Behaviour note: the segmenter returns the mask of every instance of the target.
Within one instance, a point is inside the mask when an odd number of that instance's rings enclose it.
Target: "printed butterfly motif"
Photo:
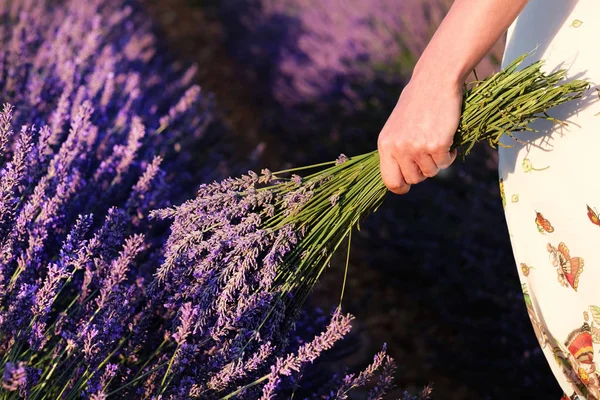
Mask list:
[[[596,225],[600,226],[600,218],[597,212],[594,210],[588,205],[586,205],[587,207],[587,215],[591,222]]]
[[[577,292],[579,282],[579,278],[583,270],[584,262],[583,258],[579,257],[571,257],[568,247],[562,242],[560,242],[557,249],[549,243],[546,248],[550,254],[550,258],[553,266],[557,268],[558,280],[561,285],[566,287],[570,286]]]
[[[551,224],[540,212],[536,212],[536,215],[535,222],[540,233],[544,233],[546,232],[550,233],[554,232],[554,228]]]

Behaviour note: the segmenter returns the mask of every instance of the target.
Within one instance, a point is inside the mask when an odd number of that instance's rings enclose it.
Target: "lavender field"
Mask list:
[[[391,196],[354,234],[342,309],[338,309],[347,249],[340,250],[303,308],[292,314],[277,307],[276,268],[297,239],[291,231],[272,235],[257,228],[259,217],[247,203],[221,210],[214,205],[242,186],[252,192],[255,184],[268,181],[268,172],[222,183],[210,182],[254,170],[277,170],[370,151],[420,52],[451,2],[444,0],[89,0],[0,0],[0,353],[1,399],[277,399],[282,398],[355,399],[459,399],[560,398],[560,393],[538,345],[529,322],[506,231],[497,181],[495,150],[482,146],[442,175],[415,187],[404,197]],[[480,78],[499,68],[503,43],[499,43],[477,70]],[[267,201],[256,194],[252,206]]]

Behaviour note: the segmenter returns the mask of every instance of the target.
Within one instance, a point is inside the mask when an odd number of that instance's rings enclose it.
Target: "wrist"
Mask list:
[[[408,85],[422,87],[426,86],[433,88],[437,91],[441,91],[446,93],[459,94],[463,94],[463,86],[468,73],[464,73],[462,69],[447,63],[434,65],[432,65],[421,58],[415,67]]]
[[[434,38],[425,49],[415,65],[411,79],[417,81],[426,80],[435,83],[439,88],[456,89],[460,89],[461,91],[467,77],[476,63],[468,52],[455,51],[451,49],[452,43],[444,43]]]

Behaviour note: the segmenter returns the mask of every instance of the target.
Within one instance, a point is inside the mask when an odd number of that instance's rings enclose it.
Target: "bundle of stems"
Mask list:
[[[279,198],[298,190],[310,191],[309,199],[290,212],[281,200],[272,216],[263,220],[263,228],[276,230],[292,224],[295,231],[301,232],[301,237],[285,258],[277,273],[276,282],[281,288],[286,302],[292,302],[292,309],[299,307],[305,300],[331,260],[332,256],[363,218],[376,210],[382,204],[387,192],[379,171],[379,155],[377,150],[369,153],[349,158],[342,156],[336,161],[286,170],[272,173],[272,184],[257,190],[269,190]],[[518,69],[528,55],[524,54],[498,73],[481,81],[477,80],[465,86],[462,114],[453,145],[465,157],[477,142],[488,141],[491,146],[496,146],[502,136],[521,131],[534,131],[528,124],[537,119],[544,119],[563,124],[546,113],[550,108],[582,97],[590,85],[585,80],[572,80],[565,83],[566,71],[562,70],[547,74],[541,70],[543,60]],[[316,171],[302,178],[296,175],[291,179],[285,176],[310,170]]]

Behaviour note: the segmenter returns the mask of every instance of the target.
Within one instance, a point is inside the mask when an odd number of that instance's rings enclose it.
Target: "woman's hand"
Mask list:
[[[400,194],[406,193],[412,185],[437,174],[440,169],[448,167],[456,157],[456,153],[450,151],[452,140],[459,123],[462,101],[462,85],[468,75],[506,30],[525,6],[529,0],[454,0],[452,7],[438,28],[415,66],[413,77],[402,93],[398,102],[380,134],[378,142],[381,162],[381,175],[386,185],[392,192]]]
[[[379,135],[378,144],[382,178],[389,190],[397,194],[403,194],[409,191],[410,185],[419,183],[427,178],[435,176],[440,170],[449,167],[456,158],[456,150],[450,150],[460,120],[462,100],[462,86],[457,83],[442,83],[434,76],[427,74],[413,77],[401,94],[397,104]]]

